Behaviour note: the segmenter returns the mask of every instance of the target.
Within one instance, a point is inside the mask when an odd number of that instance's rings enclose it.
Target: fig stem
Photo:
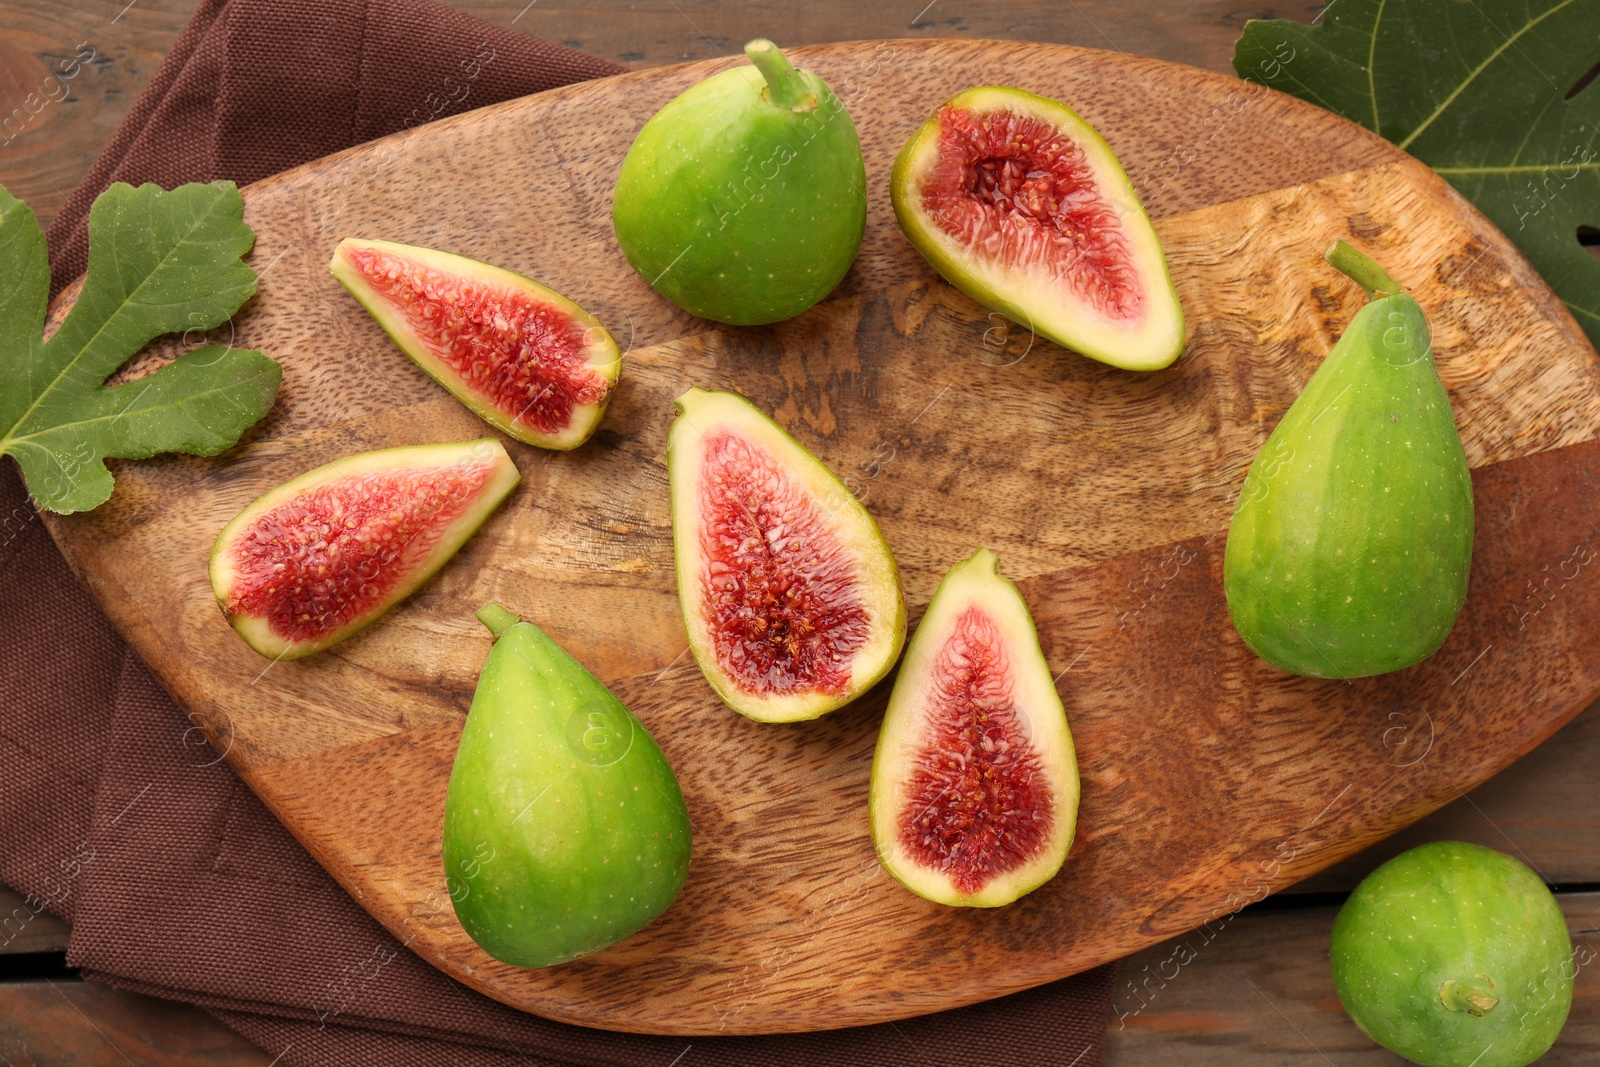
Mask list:
[[[513,626],[521,621],[518,615],[496,603],[490,602],[476,612],[476,616],[491,632],[496,639],[500,637]]]
[[[807,85],[802,75],[789,61],[772,41],[765,39],[755,39],[745,46],[746,55],[759,71],[766,82],[768,96],[776,106],[795,112],[811,111],[817,104],[817,95]]]
[[[1403,288],[1377,263],[1342,239],[1337,239],[1325,254],[1325,259],[1337,269],[1362,286],[1370,300],[1401,293]]]

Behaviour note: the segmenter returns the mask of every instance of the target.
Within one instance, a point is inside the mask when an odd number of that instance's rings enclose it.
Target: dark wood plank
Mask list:
[[[0,8],[0,184],[30,205],[45,225],[86,172],[159,64],[194,8],[194,0],[89,0],[52,3],[6,0]],[[88,56],[74,66],[73,58]]]
[[[0,886],[0,955],[65,951],[71,928],[64,922],[40,908],[38,903],[8,888]]]
[[[1186,1067],[1258,1067],[1331,1063],[1343,1067],[1398,1067],[1406,1062],[1363,1037],[1341,1008],[1328,970],[1327,949],[1336,907],[1321,907],[1289,912],[1254,910],[1137,953],[1123,961],[1109,1026],[1106,1067],[1182,1064]],[[1592,1065],[1600,1054],[1600,893],[1561,894],[1560,898],[1574,941],[1578,969],[1572,1013],[1554,1049],[1539,1061],[1544,1067]]]
[[[1225,0],[1081,0],[1075,4],[1051,0],[946,0],[864,4],[827,0],[797,4],[789,0],[696,0],[692,2],[605,0],[591,4],[527,4],[525,0],[452,4],[494,21],[632,66],[652,66],[737,53],[747,40],[768,35],[783,47],[837,41],[943,36],[1053,42],[1152,56],[1228,72],[1233,43],[1245,19],[1304,13],[1304,5],[1269,3],[1246,9]]]
[[[1595,788],[1595,759],[1600,750],[1600,704],[1591,706],[1539,748],[1474,790],[1391,837],[1289,888],[1288,893],[1348,891],[1376,866],[1411,847],[1432,840],[1462,840],[1487,846],[1517,857],[1534,868],[1549,883],[1560,885],[1592,885],[1600,882],[1600,791]],[[1426,718],[1409,715],[1402,724],[1406,733],[1392,733],[1390,759],[1423,761],[1431,727]],[[1408,750],[1397,742],[1409,733],[1412,743]]]
[[[846,0],[808,0],[804,2],[708,0],[528,4],[525,0],[453,0],[452,5],[488,20],[639,68],[735,54],[749,38],[771,36],[785,47],[844,40],[946,36],[1056,42],[1158,57],[1227,72],[1234,41],[1246,17],[1305,16],[1304,4],[1267,3],[1243,10],[1229,0],[1084,0],[1072,5],[1049,0],[937,0],[878,5]],[[191,0],[57,0],[0,0],[0,125],[20,107],[29,120],[13,126],[15,137],[0,137],[0,184],[27,203],[46,224],[83,175],[150,78],[196,6]],[[44,87],[52,65],[75,55],[81,46],[92,46],[94,57],[81,75],[68,79],[66,95],[31,114],[24,101]]]
[[[208,1014],[194,1007],[119,990],[99,983],[68,980],[0,983],[0,1058],[11,1067],[175,1067],[266,1067],[276,1061]]]

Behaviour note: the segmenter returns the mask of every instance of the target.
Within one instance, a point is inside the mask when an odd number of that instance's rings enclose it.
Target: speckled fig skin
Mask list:
[[[745,49],[755,66],[739,66],[708,78],[670,102],[644,126],[624,159],[614,192],[613,217],[618,243],[633,268],[663,296],[697,316],[737,325],[766,324],[799,315],[833,290],[851,266],[864,236],[866,175],[859,139],[851,117],[834,93],[813,73],[794,69],[771,42],[757,39]]]
[[[1362,881],[1340,910],[1331,935],[1330,962],[1336,991],[1347,1012],[1365,1034],[1392,1051],[1426,1067],[1523,1067],[1542,1056],[1558,1037],[1570,1010],[1577,967],[1565,917],[1551,892],[1535,872],[1511,857],[1478,845],[1449,841],[1424,844],[1386,862]]]
[[[1426,318],[1420,306],[1372,261],[1341,241],[1328,251],[1329,261],[1366,287],[1371,301],[1360,310],[1263,446],[1245,478],[1225,545],[1224,584],[1229,610],[1238,633],[1253,651],[1278,668],[1310,677],[1355,678],[1408,668],[1435,653],[1449,634],[1467,596],[1474,532],[1474,504],[1470,473],[1447,393],[1436,371]]]
[[[593,953],[641,930],[671,905],[685,884],[691,856],[691,826],[679,785],[665,757],[642,723],[606,688],[543,631],[496,604],[486,605],[477,616],[497,637],[479,680],[454,761],[446,797],[442,845],[444,874],[457,917],[474,941],[497,960],[523,967],[548,967]]]

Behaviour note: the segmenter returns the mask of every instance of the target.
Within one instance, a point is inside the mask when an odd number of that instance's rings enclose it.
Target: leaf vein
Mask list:
[[[133,414],[140,416],[176,409],[193,421],[193,415],[186,410],[186,406],[210,397],[230,398],[244,391],[244,386],[258,386],[263,375],[256,375],[249,378],[238,379],[200,391],[187,393],[176,398],[141,409]],[[94,417],[59,423],[32,433],[0,439],[0,454],[6,454],[14,446],[29,443],[62,431],[116,421],[128,415],[131,404],[113,413],[103,413]],[[210,434],[216,432],[202,427]]]
[[[1536,18],[1530,20],[1513,35],[1507,37],[1506,41],[1468,73],[1466,78],[1402,141],[1396,142],[1398,147],[1405,150],[1442,115],[1473,82],[1509,48],[1513,47],[1515,40],[1524,35],[1541,22],[1572,4],[1576,0],[1561,0],[1563,1]]]
[[[226,205],[220,198],[206,211],[192,221],[188,229],[175,241],[167,252],[145,275],[130,293],[110,311],[95,333],[85,341],[63,366],[54,379],[39,392],[29,406],[7,432],[7,439],[13,439],[17,430],[23,427],[45,399],[97,344],[99,339],[130,303],[140,307],[134,299],[140,290],[169,262],[184,248],[187,236],[209,219],[215,209]],[[107,244],[115,251],[117,243],[113,240]],[[51,346],[47,344],[41,346],[42,351],[48,351]]]

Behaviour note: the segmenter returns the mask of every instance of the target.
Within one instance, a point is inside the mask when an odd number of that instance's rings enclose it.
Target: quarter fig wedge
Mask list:
[[[680,396],[668,443],[677,580],[690,648],[709,682],[729,706],[752,719],[775,722],[815,718],[845,705],[885,676],[904,645],[906,614],[896,565],[876,523],[857,499],[809,451],[738,393],[693,389]]]
[[[903,233],[942,276],[973,299],[1043,336],[1093,359],[1128,370],[1157,370],[1174,362],[1184,349],[1185,328],[1181,304],[1171,281],[1162,247],[1133,187],[1109,146],[1096,130],[1066,105],[1017,88],[986,86],[967,90],[945,102],[905,144],[894,163],[890,196]]]
[[[565,451],[584,444],[597,428],[621,370],[622,357],[614,339],[598,320],[564,296],[521,274],[452,253],[391,242],[350,238],[339,243],[329,269],[407,356],[490,425],[527,444]]]
[[[891,874],[919,896],[945,905],[991,907],[1006,905],[1052,879],[1064,862],[1075,834],[1080,784],[1073,741],[1062,704],[1039,644],[1031,615],[1016,586],[998,574],[998,557],[984,548],[946,573],[910,642],[891,695],[874,756],[869,801],[873,839],[881,862]]]
[[[463,443],[399,447],[351,456],[312,470],[268,492],[240,512],[220,533],[210,557],[210,579],[218,604],[239,636],[255,650],[272,659],[292,659],[325,649],[366,626],[414,590],[450,559],[521,479],[500,441],[487,438]]]

